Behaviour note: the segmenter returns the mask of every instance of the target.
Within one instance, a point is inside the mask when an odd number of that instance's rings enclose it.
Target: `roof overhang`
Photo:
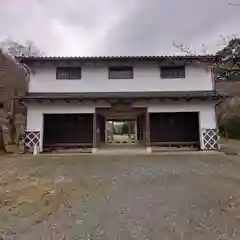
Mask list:
[[[205,99],[220,100],[229,96],[225,93],[221,93],[218,91],[193,91],[191,92],[188,91],[184,92],[97,92],[75,93],[29,93],[24,97],[20,100],[25,103],[32,102],[37,102],[52,101],[50,102],[64,101],[68,102],[73,101],[82,101],[89,100],[96,101],[100,100],[113,101],[123,101],[146,100],[163,100],[167,99],[174,100],[191,100],[196,99],[207,100]]]
[[[75,57],[70,57],[48,56],[39,56],[19,57],[18,59],[22,62],[27,64],[40,63],[44,64],[45,63],[50,63],[69,62],[67,63],[74,62],[105,62],[120,61],[118,62],[124,61],[128,61],[133,62],[137,61],[170,62],[188,63],[199,62],[199,63],[204,62],[210,64],[218,61],[218,57],[215,55],[174,55],[172,56],[97,56]]]

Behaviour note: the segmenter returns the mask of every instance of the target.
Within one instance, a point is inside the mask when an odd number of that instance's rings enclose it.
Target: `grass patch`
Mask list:
[[[240,139],[231,139],[221,138],[221,141],[235,144],[239,144],[240,146]]]

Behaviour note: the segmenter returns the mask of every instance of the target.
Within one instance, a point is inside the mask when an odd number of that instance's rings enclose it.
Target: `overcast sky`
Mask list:
[[[0,0],[0,40],[10,37],[15,40],[24,41],[28,39],[33,40],[40,49],[47,55],[145,55],[176,54],[180,51],[173,46],[172,42],[183,43],[189,46],[194,51],[201,54],[203,42],[210,53],[215,51],[224,45],[221,35],[230,38],[234,36],[240,36],[240,4],[240,0],[232,0],[239,6],[235,7],[228,5],[229,0]]]

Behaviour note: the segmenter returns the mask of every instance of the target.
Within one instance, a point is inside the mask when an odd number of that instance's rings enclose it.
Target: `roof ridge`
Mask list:
[[[155,60],[174,59],[176,60],[181,59],[179,60],[187,59],[192,60],[203,59],[201,60],[205,59],[212,58],[210,59],[216,58],[216,55],[211,54],[203,55],[164,55],[140,56],[28,56],[18,57],[17,59],[24,61],[25,60],[36,60],[34,61],[41,60],[104,60],[119,59],[123,60],[127,59],[134,60]]]

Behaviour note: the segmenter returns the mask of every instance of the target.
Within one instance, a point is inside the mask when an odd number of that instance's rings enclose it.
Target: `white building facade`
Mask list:
[[[157,57],[43,57],[34,57],[22,58],[21,61],[28,65],[31,73],[28,94],[22,100],[27,107],[26,146],[31,149],[35,145],[39,146],[40,151],[50,148],[69,147],[87,147],[96,151],[106,143],[105,130],[106,120],[117,120],[121,119],[135,121],[136,125],[138,143],[150,151],[153,147],[178,146],[193,146],[201,150],[211,150],[219,148],[215,110],[216,104],[224,97],[216,90],[211,67],[216,56],[176,56],[170,57],[161,56]]]

